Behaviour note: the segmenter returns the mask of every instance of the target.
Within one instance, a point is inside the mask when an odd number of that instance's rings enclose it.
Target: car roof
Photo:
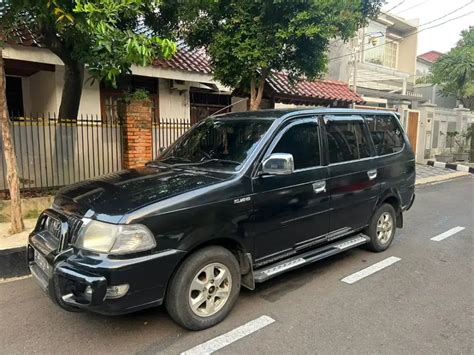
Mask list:
[[[310,108],[304,109],[295,108],[291,109],[269,109],[254,111],[237,112],[220,114],[212,117],[222,119],[272,119],[278,119],[284,116],[288,117],[307,114],[354,114],[365,115],[369,114],[386,115],[384,114],[393,115],[394,111],[376,110],[350,109],[344,108]]]

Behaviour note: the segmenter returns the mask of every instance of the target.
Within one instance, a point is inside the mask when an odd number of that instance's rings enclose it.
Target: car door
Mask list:
[[[366,125],[362,117],[347,115],[339,116],[324,116],[324,130],[329,172],[328,189],[331,199],[330,233],[327,240],[335,239],[346,234],[359,230],[367,225],[372,214],[379,194],[380,188],[377,178],[378,173],[373,156],[373,148]]]
[[[414,193],[415,169],[414,156],[405,141],[404,133],[398,120],[394,115],[388,114],[374,114],[372,115],[365,115],[366,122],[373,141],[376,155],[374,160],[378,170],[378,174],[377,179],[380,183],[382,195],[393,194],[397,195],[400,199],[401,207],[405,207],[410,204]]]
[[[265,259],[277,259],[293,253],[310,245],[314,245],[323,241],[329,227],[329,196],[325,185],[328,178],[328,172],[327,167],[321,165],[321,139],[319,125],[316,118],[305,118],[296,120],[288,124],[279,132],[266,152],[264,158],[273,153],[288,153],[293,155],[295,169],[293,173],[288,175],[264,175],[258,174],[253,179],[253,193],[254,213],[251,231],[254,238],[255,248],[255,258],[257,263]]]

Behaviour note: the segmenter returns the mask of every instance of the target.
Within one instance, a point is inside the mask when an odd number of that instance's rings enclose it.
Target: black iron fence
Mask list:
[[[20,186],[23,191],[39,191],[57,188],[91,178],[117,171],[123,168],[122,160],[124,144],[121,120],[115,117],[111,119],[98,115],[82,115],[76,120],[60,120],[54,115],[31,115],[27,117],[13,118],[11,122],[11,128],[20,179]],[[167,147],[191,127],[190,120],[162,118],[152,125],[152,158],[158,157],[163,149]],[[8,189],[2,136],[0,132],[0,192]]]
[[[98,115],[82,115],[76,120],[60,120],[54,115],[31,115],[27,117],[14,118],[11,122],[11,130],[17,161],[20,180],[20,186],[22,190],[38,190],[55,188],[122,169],[122,158],[123,148],[121,123],[116,120],[109,120]],[[6,167],[4,157],[2,140],[0,138],[0,190],[7,190]]]

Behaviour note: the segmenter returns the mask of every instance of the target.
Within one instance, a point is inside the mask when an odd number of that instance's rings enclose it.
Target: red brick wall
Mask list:
[[[126,105],[125,110],[125,116],[123,127],[124,143],[123,168],[133,168],[143,166],[144,164],[152,159],[152,130],[151,107],[151,103],[148,99],[141,101],[133,101]]]

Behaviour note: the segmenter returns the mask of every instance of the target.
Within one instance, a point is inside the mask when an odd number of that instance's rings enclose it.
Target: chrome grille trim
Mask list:
[[[79,230],[83,223],[81,218],[71,215],[67,215],[61,214],[53,210],[46,210],[40,217],[39,222],[36,229],[38,232],[43,231],[49,234],[58,241],[58,251],[66,249],[74,243],[77,237]]]

